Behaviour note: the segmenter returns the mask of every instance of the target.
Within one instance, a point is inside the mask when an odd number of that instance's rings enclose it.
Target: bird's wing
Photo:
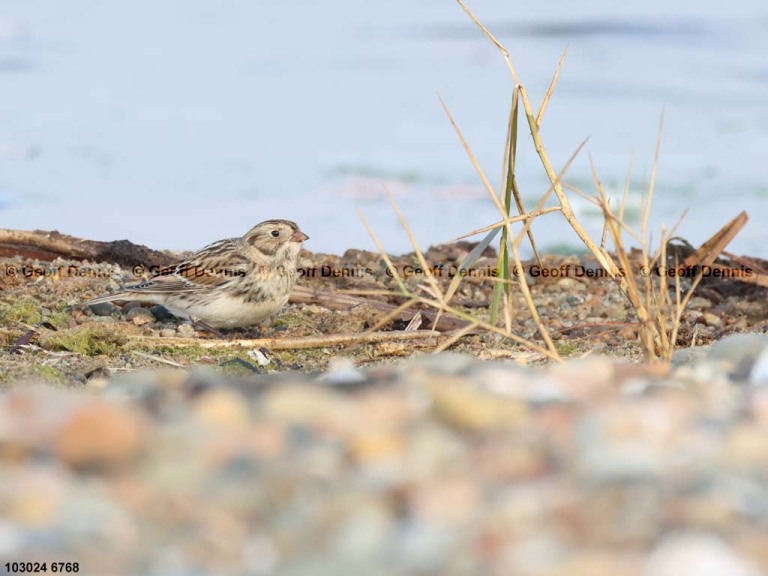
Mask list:
[[[125,287],[124,292],[143,293],[171,293],[203,291],[221,287],[248,273],[248,259],[238,252],[237,239],[228,239],[216,242],[205,247],[177,265],[165,268],[147,280],[136,285]]]
[[[128,286],[117,292],[88,301],[85,305],[135,298],[139,299],[143,296],[201,292],[222,287],[238,278],[247,275],[250,270],[249,261],[241,252],[240,239],[235,238],[218,241],[208,245],[177,265],[164,268],[147,280],[135,285]]]

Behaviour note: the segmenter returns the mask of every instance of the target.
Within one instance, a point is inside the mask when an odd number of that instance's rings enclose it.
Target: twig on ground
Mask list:
[[[178,347],[197,347],[205,349],[232,348],[266,348],[270,350],[285,350],[319,348],[329,347],[359,343],[372,343],[402,340],[421,340],[438,339],[443,333],[432,330],[418,330],[414,331],[367,332],[356,334],[341,334],[292,338],[262,338],[258,339],[214,340],[174,337],[156,337],[138,336],[130,339],[135,342],[151,345],[170,345]]]

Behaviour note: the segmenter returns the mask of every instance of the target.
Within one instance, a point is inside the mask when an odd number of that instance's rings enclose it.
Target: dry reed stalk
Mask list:
[[[367,332],[355,334],[343,334],[316,336],[296,338],[268,338],[252,339],[218,340],[172,337],[158,337],[136,336],[130,339],[141,344],[183,347],[196,347],[204,349],[246,348],[250,349],[263,347],[272,350],[286,350],[320,348],[363,343],[372,343],[404,340],[409,341],[437,339],[443,334],[432,330]]]
[[[441,299],[426,297],[416,294],[409,290],[393,265],[391,259],[384,249],[378,237],[361,212],[358,212],[372,239],[379,250],[386,264],[392,268],[394,277],[400,288],[400,293],[394,292],[388,294],[402,295],[417,302],[437,310],[438,314],[447,313],[476,325],[472,327],[482,328],[488,331],[499,334],[504,337],[542,354],[551,359],[557,361],[561,360],[557,352],[540,346],[507,330],[503,330],[494,325],[476,318],[469,314],[450,306],[443,295]],[[413,246],[417,254],[421,251],[415,242]]]
[[[452,125],[475,169],[505,223],[502,231],[504,240],[514,237],[509,219],[508,210],[500,201],[476,159],[470,147],[444,101],[439,99]],[[539,315],[523,274],[519,274],[516,278],[520,287],[527,306],[537,325],[537,329],[545,342],[550,354],[554,357],[560,359],[559,354],[553,344],[545,326],[540,320]],[[516,268],[522,269],[522,263],[519,256],[519,252],[515,249],[513,253]],[[505,241],[500,250],[500,257],[504,255],[502,263],[506,262],[507,247],[509,243]],[[501,280],[509,280],[510,274],[507,266],[506,275],[502,274]],[[532,219],[527,218],[525,232],[529,230]],[[511,306],[511,300],[507,292],[507,306]],[[491,324],[495,324],[495,319],[492,313]],[[511,316],[511,310],[506,310],[506,315]],[[536,208],[541,211],[541,204]],[[449,288],[449,294],[453,294]]]

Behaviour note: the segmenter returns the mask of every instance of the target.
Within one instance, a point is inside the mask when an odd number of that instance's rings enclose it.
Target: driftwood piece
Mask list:
[[[697,266],[695,265],[707,266],[712,265],[715,260],[721,255],[725,248],[744,226],[748,220],[748,216],[744,210],[734,218],[734,219],[724,226],[715,234],[703,244],[692,254],[685,259],[684,266]]]
[[[18,256],[46,261],[50,261],[59,258],[74,260],[89,260],[97,262],[111,262],[126,267],[141,265],[147,268],[154,266],[165,266],[173,263],[176,259],[172,255],[124,240],[105,242],[87,240],[59,233],[58,231],[28,231],[5,229],[0,229],[0,257],[11,257]]]
[[[763,287],[768,287],[768,275],[763,267],[755,261],[749,258],[735,256],[726,252],[725,248],[744,226],[748,220],[746,212],[742,211],[738,215],[692,253],[686,257],[681,267],[700,267],[714,271],[715,277],[734,280]],[[721,256],[728,258],[732,264],[737,264],[740,268],[714,262]]]

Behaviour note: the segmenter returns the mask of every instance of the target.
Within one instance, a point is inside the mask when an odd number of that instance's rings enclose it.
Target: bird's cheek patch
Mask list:
[[[247,243],[251,246],[255,248],[259,248],[261,243],[262,238],[260,235],[256,235],[247,239]]]
[[[248,240],[248,242],[251,246],[259,251],[263,254],[269,256],[274,256],[276,253],[279,246],[276,246],[274,242],[269,242],[269,238],[255,237]]]

